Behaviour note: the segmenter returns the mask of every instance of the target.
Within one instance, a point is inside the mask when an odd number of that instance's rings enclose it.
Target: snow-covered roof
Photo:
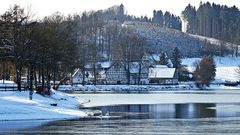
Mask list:
[[[167,65],[153,65],[154,68],[168,68]]]
[[[87,70],[88,69],[92,68],[92,65],[90,64],[88,64],[84,66]]]
[[[81,69],[78,68],[76,69],[75,69],[73,74],[72,77],[76,76],[76,75],[79,71]]]
[[[149,61],[153,63],[156,61],[160,61],[160,54],[149,54],[146,56]],[[171,61],[168,57],[166,53],[166,59],[168,59],[169,66],[172,67],[173,65]]]
[[[104,70],[103,71],[99,71],[98,74],[103,75],[106,73]]]
[[[174,77],[175,69],[175,68],[158,67],[152,67],[154,68],[150,68],[149,71],[149,78],[172,78]]]
[[[99,65],[100,63],[101,68],[109,68],[112,64],[112,62],[110,61],[105,61],[103,62],[98,62]]]
[[[139,62],[131,62],[130,74],[131,73],[138,73],[139,69]]]
[[[109,68],[112,64],[112,62],[110,61],[106,61],[102,62],[97,62],[95,65],[96,68]],[[93,65],[92,64],[89,64],[85,65],[86,70],[87,69],[89,69],[93,68]]]

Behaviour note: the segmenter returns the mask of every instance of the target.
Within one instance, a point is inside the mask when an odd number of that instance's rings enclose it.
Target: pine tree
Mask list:
[[[166,54],[163,52],[161,52],[158,64],[161,65],[165,65],[169,66],[169,64]]]
[[[172,53],[171,60],[174,68],[179,69],[181,66],[181,61],[182,63],[181,58],[181,54],[179,49],[177,48],[179,47],[175,47]]]

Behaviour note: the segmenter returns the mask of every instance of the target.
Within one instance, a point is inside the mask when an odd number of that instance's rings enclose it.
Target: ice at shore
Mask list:
[[[223,90],[219,91],[171,91],[165,92],[163,91],[158,93],[150,94],[77,94],[76,96],[82,99],[83,100],[89,100],[92,101],[83,105],[86,107],[106,106],[113,105],[136,104],[174,104],[195,103],[240,103],[240,91],[238,90]]]

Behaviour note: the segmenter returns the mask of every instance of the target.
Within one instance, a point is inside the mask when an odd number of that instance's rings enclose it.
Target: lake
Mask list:
[[[79,134],[212,134],[240,134],[240,103],[236,102],[219,103],[216,97],[216,104],[213,99],[211,103],[192,103],[188,102],[184,103],[154,103],[146,102],[143,104],[135,104],[133,103],[139,103],[138,96],[146,98],[141,99],[150,101],[151,96],[153,99],[158,97],[161,98],[163,93],[152,94],[82,94],[76,95],[82,98],[100,101],[113,102],[99,107],[97,103],[87,105],[85,109],[98,110],[102,111],[102,117],[97,116],[92,118],[82,118],[78,119],[49,122],[45,124],[32,128],[22,130],[14,131],[10,133],[27,134],[72,134],[70,133]],[[237,90],[236,93],[226,91],[224,92],[220,92],[202,93],[202,95],[210,94],[210,96],[223,96],[227,98],[226,95],[233,96],[240,93]],[[180,91],[179,95],[173,98],[178,98],[186,94],[190,96],[202,96],[197,93],[182,93]],[[166,98],[170,96],[177,93],[164,93]],[[120,101],[125,100],[125,102],[120,103]],[[191,101],[191,98],[187,99]],[[180,99],[176,99],[177,102]],[[228,101],[232,101],[229,98]],[[131,103],[126,103],[131,101]]]

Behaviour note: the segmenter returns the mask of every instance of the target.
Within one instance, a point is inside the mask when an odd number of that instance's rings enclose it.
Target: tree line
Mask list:
[[[210,4],[209,2],[203,3],[201,2],[199,7],[197,8],[189,4],[182,13],[183,18],[187,23],[187,28],[186,32],[188,33],[206,36],[211,37],[225,41],[237,44],[240,44],[240,13],[239,9],[235,6],[229,7],[225,5],[223,6],[214,3]]]
[[[153,10],[153,16],[152,18],[147,16],[136,17],[136,16],[126,14],[126,12],[123,4],[119,5],[118,7],[118,5],[111,7],[104,11],[104,15],[103,15],[106,20],[118,20],[119,22],[130,21],[148,22],[152,23],[157,24],[162,27],[165,27],[175,29],[181,31],[182,29],[182,22],[180,18],[180,17],[170,13],[171,12],[167,11],[164,13],[160,10]]]
[[[163,26],[174,29],[181,31],[182,29],[182,24],[181,20],[179,16],[176,16],[167,11],[163,14],[164,13],[160,10],[156,11],[155,9],[153,12],[153,16],[152,21],[154,23],[160,24],[158,25]]]
[[[1,40],[0,44],[1,54],[1,64],[4,64],[4,62],[11,62],[15,68],[15,73],[16,74],[12,75],[17,84],[19,90],[21,91],[22,81],[22,74],[24,70],[27,70],[28,78],[28,86],[31,91],[33,90],[33,86],[38,87],[41,82],[42,88],[47,86],[49,91],[50,87],[50,80],[54,80],[53,81],[55,87],[55,81],[64,76],[69,72],[73,70],[75,62],[77,58],[77,50],[70,35],[71,35],[73,25],[71,24],[69,20],[58,14],[52,15],[54,16],[46,17],[42,20],[38,21],[32,20],[32,16],[22,8],[18,5],[14,5],[0,17],[0,36]]]

